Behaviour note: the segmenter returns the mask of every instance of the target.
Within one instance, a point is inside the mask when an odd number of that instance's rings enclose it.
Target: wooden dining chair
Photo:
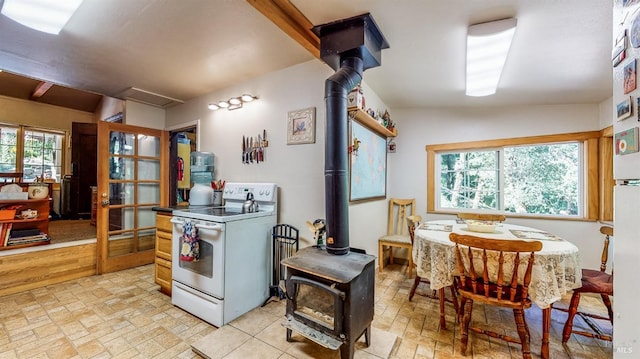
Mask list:
[[[431,289],[431,293],[420,291],[416,291],[420,283],[424,283],[430,286],[430,282],[428,278],[421,277],[416,268],[416,274],[409,296],[409,301],[412,301],[415,294],[430,298],[439,300],[440,317],[440,321],[439,325],[441,329],[446,329],[445,310],[445,302],[449,302],[453,304],[457,319],[459,309],[457,297],[454,286],[448,286],[451,292],[452,298],[450,299],[445,296],[445,288],[441,288],[436,291]],[[407,217],[409,234],[412,244],[415,242],[415,229],[423,219],[418,215]],[[414,263],[416,262],[414,257]]]
[[[503,240],[483,238],[474,236],[451,233],[449,237],[451,241],[455,243],[455,255],[459,273],[458,281],[454,282],[461,298],[460,317],[461,351],[464,356],[468,346],[468,334],[469,330],[513,343],[521,344],[523,358],[527,359],[531,358],[530,345],[530,333],[523,311],[531,306],[528,291],[534,260],[534,253],[542,249],[541,241]],[[482,304],[512,309],[519,338],[487,329],[470,325],[474,301]],[[526,267],[522,270],[521,265]]]
[[[504,222],[506,219],[505,215],[494,214],[476,213],[466,213],[462,212],[457,214],[457,218],[464,220],[478,220],[485,221]]]
[[[411,277],[413,268],[412,249],[412,243],[408,232],[407,221],[407,217],[415,214],[415,199],[406,199],[390,198],[389,202],[388,221],[387,234],[380,237],[378,241],[379,245],[379,255],[378,259],[380,272],[383,270],[385,261],[384,253],[387,249],[389,253],[389,263],[393,264],[394,259],[393,248],[406,248],[408,251],[408,264],[407,277]]]
[[[611,237],[615,234],[613,227],[603,225],[600,229],[600,233],[604,235],[603,250],[601,257],[601,264],[599,270],[589,269],[582,269],[582,287],[574,289],[567,312],[568,312],[568,317],[563,329],[562,342],[566,343],[569,339],[572,333],[593,338],[609,341],[612,341],[612,335],[603,332],[596,322],[589,318],[601,320],[609,320],[613,325],[613,314],[611,301],[609,296],[613,296],[613,269],[609,275],[606,271],[608,259],[608,251]],[[608,312],[608,317],[588,312],[578,311],[581,295],[586,293],[601,295],[600,296]],[[573,329],[573,322],[577,313],[594,332]],[[564,310],[565,309],[554,307],[554,309]]]

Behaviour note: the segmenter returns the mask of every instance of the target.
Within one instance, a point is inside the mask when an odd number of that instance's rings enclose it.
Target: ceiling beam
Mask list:
[[[320,58],[320,39],[311,31],[314,25],[288,0],[248,0],[246,1],[259,11],[293,39],[299,43],[317,58]]]
[[[49,82],[42,81],[41,80],[35,88],[31,95],[31,99],[34,100],[43,96],[54,84]]]

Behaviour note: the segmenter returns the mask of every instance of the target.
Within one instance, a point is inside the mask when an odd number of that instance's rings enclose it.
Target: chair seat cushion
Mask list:
[[[410,235],[399,235],[395,234],[397,235],[386,235],[379,238],[380,241],[392,242],[396,243],[405,244],[411,244],[411,240],[409,236]]]
[[[613,276],[604,272],[598,270],[586,269],[582,269],[582,287],[575,290],[582,292],[600,293],[604,294],[613,295]]]

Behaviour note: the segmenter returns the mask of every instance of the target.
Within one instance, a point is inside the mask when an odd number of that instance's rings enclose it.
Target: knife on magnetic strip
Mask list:
[[[245,164],[246,145],[245,142],[245,137],[243,134],[242,141],[242,163]]]

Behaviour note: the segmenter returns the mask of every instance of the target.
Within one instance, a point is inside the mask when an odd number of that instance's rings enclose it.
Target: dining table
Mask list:
[[[529,292],[530,300],[542,310],[542,333],[541,358],[549,359],[549,339],[551,304],[559,300],[568,292],[581,286],[581,264],[579,250],[574,244],[556,235],[540,229],[501,222],[492,233],[471,232],[463,220],[437,220],[419,223],[415,231],[415,237],[412,254],[418,275],[429,280],[431,289],[436,290],[453,285],[455,275],[457,268],[454,248],[455,244],[449,240],[449,234],[453,233],[505,240],[539,240],[542,244],[542,249],[535,253]]]

